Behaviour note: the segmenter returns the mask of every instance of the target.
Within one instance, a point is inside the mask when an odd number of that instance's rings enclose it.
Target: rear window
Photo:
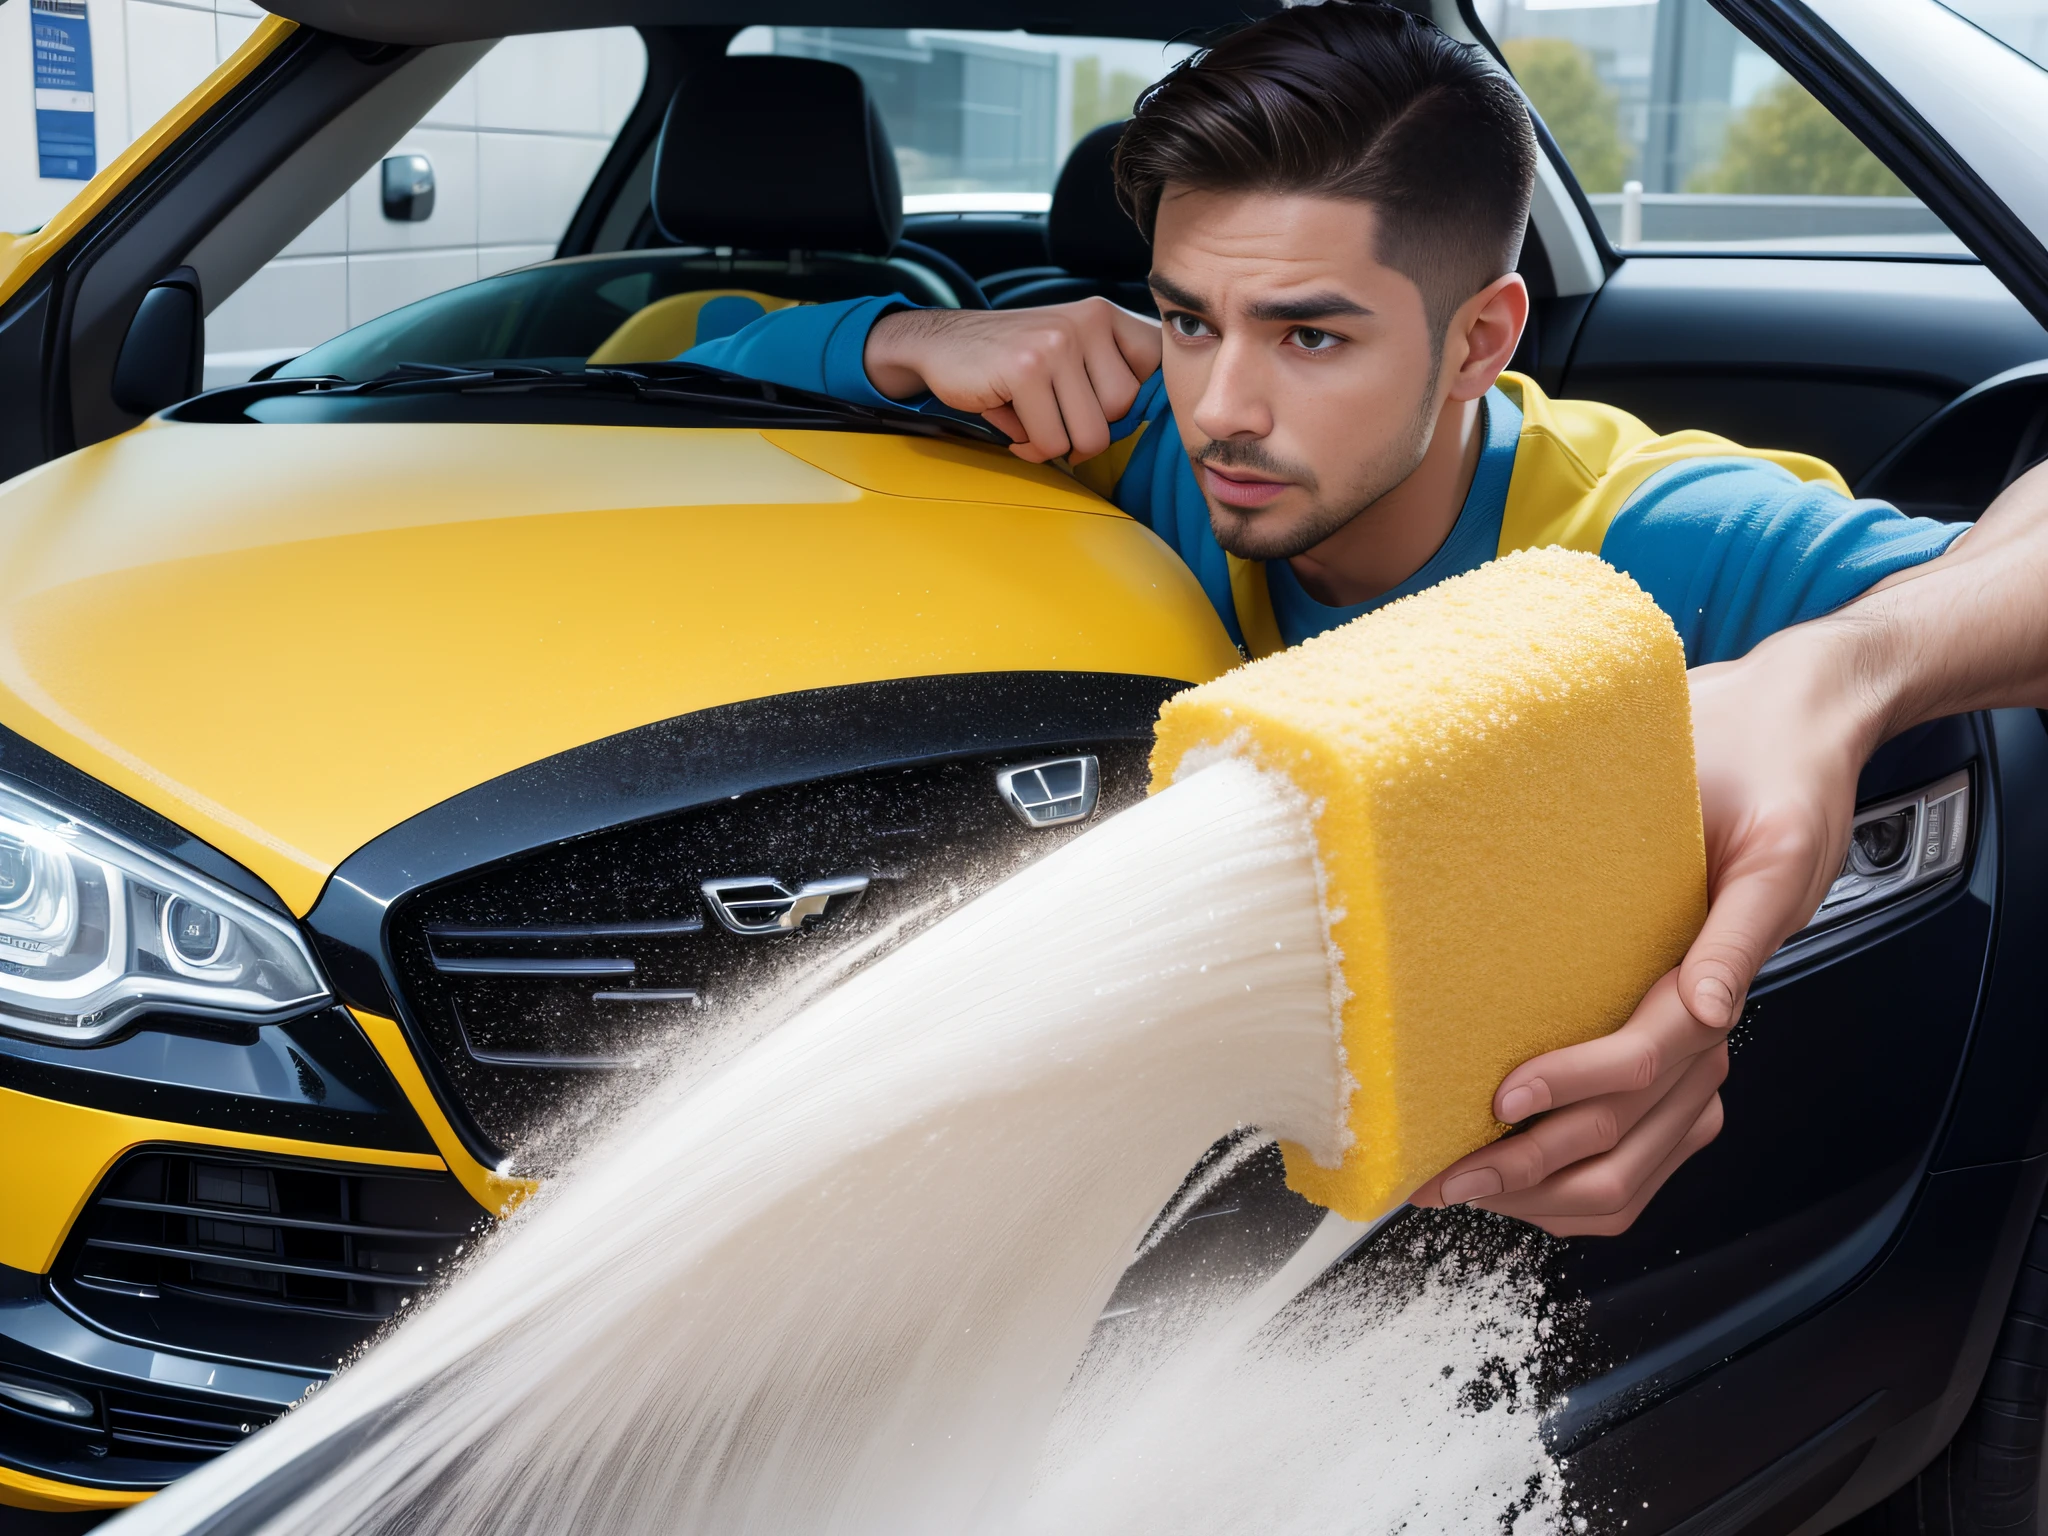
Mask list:
[[[1553,135],[1613,244],[1624,249],[1968,256],[1964,245],[1814,98],[1703,0],[1467,0],[1471,18],[1493,42]],[[2008,9],[2040,11],[2040,1],[2004,0]],[[1980,9],[1998,9],[2002,0],[1973,0]]]
[[[1138,95],[1176,62],[1194,51],[1192,45],[1125,39],[968,30],[753,26],[736,36],[729,53],[771,53],[824,59],[850,66],[861,74],[886,124],[902,177],[906,212],[1038,212],[1046,209],[1061,165],[1074,142],[1099,125],[1127,117]]]

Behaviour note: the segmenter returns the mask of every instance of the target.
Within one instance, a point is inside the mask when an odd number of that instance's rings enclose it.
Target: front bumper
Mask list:
[[[86,1325],[52,1296],[46,1277],[0,1265],[0,1372],[63,1386],[95,1406],[92,1422],[68,1426],[15,1409],[0,1408],[0,1504],[43,1510],[114,1509],[136,1502],[279,1415],[325,1374],[200,1358],[115,1338]]]
[[[461,1156],[453,1174],[437,1143],[455,1142],[391,1025],[330,1016],[263,1031],[251,1041],[167,1037],[69,1053],[8,1040],[0,1050],[0,1376],[90,1405],[85,1418],[36,1413],[0,1391],[0,1505],[55,1512],[113,1510],[138,1501],[264,1425],[328,1373],[305,1346],[368,1336],[391,1299],[337,1287],[317,1271],[377,1262],[351,1234],[264,1219],[291,1216],[311,1185],[346,1187],[352,1199],[371,1186],[429,1189],[442,1229],[463,1235],[520,1192]],[[191,1171],[195,1166],[252,1169],[270,1207],[191,1216]],[[120,1183],[148,1161],[184,1168],[184,1187],[163,1191],[156,1209],[136,1209],[135,1190]],[[226,1237],[244,1248],[184,1261],[149,1251],[202,1247]],[[142,1281],[127,1294],[93,1282],[102,1274]],[[299,1234],[328,1246],[310,1251]]]

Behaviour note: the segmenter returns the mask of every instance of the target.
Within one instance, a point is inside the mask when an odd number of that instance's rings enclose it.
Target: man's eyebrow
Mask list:
[[[1154,271],[1148,275],[1148,284],[1159,297],[1176,306],[1201,313],[1207,309],[1205,302]]]
[[[1249,319],[1264,322],[1309,322],[1347,316],[1371,316],[1371,309],[1339,293],[1326,291],[1295,298],[1255,302],[1246,310]],[[1155,271],[1148,276],[1148,284],[1159,298],[1172,305],[1199,313],[1207,313],[1207,303]]]
[[[1253,302],[1246,310],[1249,319],[1265,322],[1306,322],[1345,316],[1370,316],[1374,311],[1336,292],[1321,292],[1294,298]]]

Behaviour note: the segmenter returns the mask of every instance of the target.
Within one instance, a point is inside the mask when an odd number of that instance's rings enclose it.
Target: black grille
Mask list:
[[[1146,744],[1129,740],[1075,744],[1028,755],[926,764],[773,789],[580,838],[431,888],[397,905],[387,933],[415,1023],[489,1154],[517,1151],[523,1169],[546,1170],[551,1149],[546,1134],[567,1101],[596,1078],[649,1060],[673,1032],[699,1029],[789,967],[813,965],[851,944],[934,917],[1080,830],[1027,828],[1001,800],[994,779],[999,768],[1081,751],[1098,756],[1104,813],[1143,796]],[[703,881],[755,877],[788,888],[851,875],[868,877],[866,896],[811,927],[771,936],[730,932],[704,908]]]
[[[229,1449],[271,1421],[273,1413],[183,1399],[160,1398],[111,1388],[102,1394],[107,1440],[123,1455],[160,1460],[203,1460]]]
[[[207,1152],[150,1149],[129,1155],[110,1173],[75,1226],[54,1274],[53,1287],[71,1308],[111,1331],[165,1347],[326,1370],[426,1287],[486,1219],[475,1203],[449,1174],[387,1171]]]

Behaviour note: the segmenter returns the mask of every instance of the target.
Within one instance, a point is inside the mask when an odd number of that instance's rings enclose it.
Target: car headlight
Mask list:
[[[1834,925],[1866,913],[1961,871],[1967,849],[1969,814],[1969,774],[1962,770],[1916,792],[1859,811],[1854,818],[1850,845],[1841,874],[1833,882],[1808,930]]]
[[[1832,949],[1853,920],[1870,917],[1963,873],[1969,848],[1971,777],[1965,769],[1913,792],[1861,809],[1854,816],[1850,846],[1841,871],[1831,885],[1812,921],[1790,938],[1758,972],[1757,981],[1767,981]],[[1855,929],[1848,929],[1848,942],[1854,942]]]
[[[0,782],[0,1028],[49,1040],[83,1043],[103,1038],[143,1011],[165,1011],[255,1022],[306,1008],[329,995],[303,937],[291,921],[157,853]]]

